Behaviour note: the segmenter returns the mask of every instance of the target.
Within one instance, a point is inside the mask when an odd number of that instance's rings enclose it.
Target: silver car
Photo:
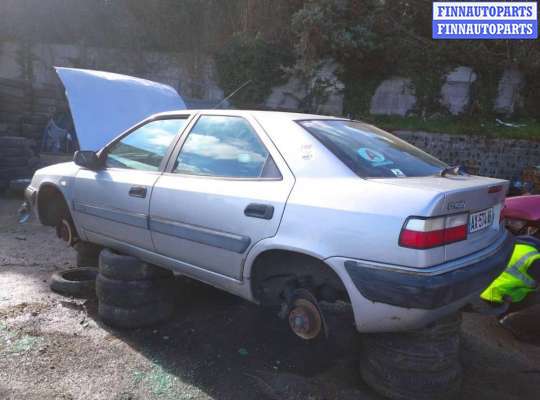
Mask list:
[[[463,307],[480,293],[505,267],[513,242],[499,219],[508,185],[504,180],[465,175],[390,134],[366,123],[340,118],[289,113],[235,110],[186,110],[181,99],[165,86],[110,74],[66,69],[58,70],[66,88],[81,149],[72,162],[50,166],[36,172],[25,196],[43,224],[54,226],[69,217],[80,240],[106,246],[211,285],[261,305],[278,307],[300,289],[315,301],[346,301],[352,305],[356,326],[359,332],[397,331],[420,327]],[[166,111],[144,118],[157,108]]]

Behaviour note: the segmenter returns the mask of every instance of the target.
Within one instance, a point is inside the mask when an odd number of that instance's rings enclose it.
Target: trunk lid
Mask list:
[[[109,142],[129,128],[144,119],[154,114],[161,112],[186,109],[185,103],[176,91],[170,86],[134,77],[107,72],[67,68],[56,68],[56,71],[64,86],[71,111],[80,150],[99,150]]]
[[[434,176],[414,178],[405,178],[377,179],[378,182],[401,187],[416,188],[434,193],[434,199],[427,214],[419,217],[426,217],[446,215],[450,214],[469,213],[468,235],[466,240],[450,244],[444,246],[444,263],[479,251],[489,246],[504,234],[504,229],[499,222],[501,213],[508,188],[508,181],[497,179],[474,176],[459,176],[449,175],[444,177]],[[472,219],[478,220],[485,217],[483,215],[474,218],[475,214],[487,210],[492,210],[493,219],[491,224],[474,232],[475,226],[470,224]]]

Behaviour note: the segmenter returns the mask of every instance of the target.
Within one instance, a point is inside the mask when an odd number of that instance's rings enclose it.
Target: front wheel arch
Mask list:
[[[52,184],[45,184],[40,187],[37,197],[37,211],[40,221],[43,225],[55,227],[59,224],[63,216],[67,214],[70,215],[70,210],[63,194],[58,187]]]

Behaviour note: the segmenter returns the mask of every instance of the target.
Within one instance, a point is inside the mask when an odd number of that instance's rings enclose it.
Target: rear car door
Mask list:
[[[206,115],[199,116],[186,136],[182,138],[171,158],[168,169],[157,181],[153,191],[150,209],[150,227],[157,252],[187,264],[240,280],[244,256],[255,243],[276,234],[287,199],[294,183],[294,178],[274,146],[254,120],[248,115]]]
[[[175,138],[186,126],[188,116],[169,119],[163,119],[151,121],[136,128],[114,142],[105,149],[100,156],[105,158],[105,167],[98,171],[82,169],[78,172],[74,187],[73,206],[76,217],[86,236],[99,242],[100,238],[108,240],[112,239],[153,251],[153,246],[148,226],[148,214],[151,191],[166,162],[166,157],[170,151]]]

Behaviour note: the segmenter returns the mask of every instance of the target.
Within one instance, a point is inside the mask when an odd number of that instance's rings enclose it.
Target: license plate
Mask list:
[[[474,213],[470,215],[469,224],[469,232],[472,233],[485,229],[492,225],[494,217],[494,212],[493,207],[489,209]]]

